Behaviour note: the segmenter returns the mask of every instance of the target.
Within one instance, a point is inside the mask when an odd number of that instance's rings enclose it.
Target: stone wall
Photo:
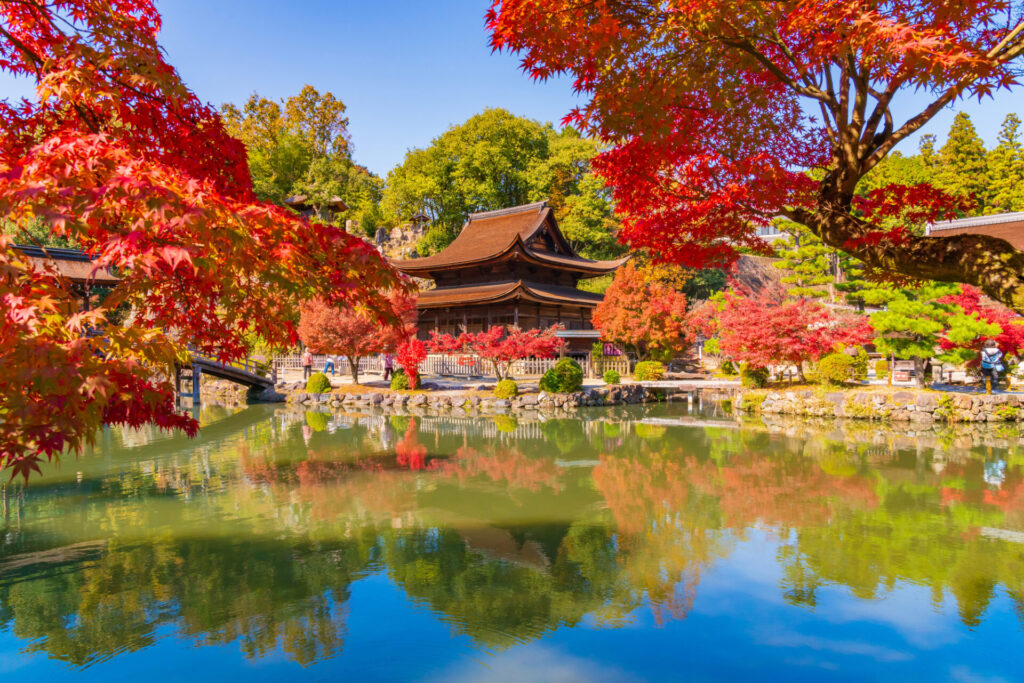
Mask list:
[[[517,413],[562,413],[571,412],[582,406],[603,406],[635,404],[658,399],[657,395],[636,384],[601,387],[568,394],[531,393],[508,399],[502,399],[477,393],[381,393],[335,393],[313,394],[297,392],[288,395],[288,402],[308,406],[352,406],[394,408],[419,408],[433,412],[450,412],[469,415],[476,414]]]
[[[887,391],[845,391],[797,390],[787,391],[754,390],[738,393],[733,400],[733,406],[737,411],[770,415],[791,415],[809,417],[845,418],[922,423],[943,422],[1019,422],[1024,414],[1024,397],[1013,394],[996,394],[992,395],[942,392],[925,390]]]

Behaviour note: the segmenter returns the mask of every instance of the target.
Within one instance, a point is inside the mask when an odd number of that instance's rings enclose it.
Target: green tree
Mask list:
[[[432,220],[430,228],[416,249],[423,255],[437,252],[453,240],[469,214],[548,199],[568,239],[586,256],[603,257],[622,251],[614,239],[618,226],[606,187],[590,171],[590,158],[599,151],[597,143],[570,128],[557,131],[550,125],[514,115],[503,109],[488,109],[436,137],[427,148],[409,150],[403,162],[389,173],[381,204],[385,222],[398,223],[423,210]]]
[[[775,267],[787,272],[780,279],[787,287],[787,294],[794,297],[825,298],[834,299],[832,286],[836,279],[836,250],[827,246],[807,229],[789,221],[780,221],[778,228],[789,235],[777,242],[776,251],[781,260],[774,262]]]
[[[977,211],[983,210],[988,180],[988,167],[985,147],[968,114],[960,111],[955,117],[946,142],[941,149],[939,155],[939,164],[936,175],[936,186],[951,193],[972,198],[978,203]]]
[[[1007,116],[1002,125],[996,147],[988,153],[989,187],[988,186],[986,213],[998,213],[1024,210],[1024,148],[1021,143],[1020,130],[1021,120],[1016,114],[1012,113]]]
[[[320,219],[340,225],[350,219],[358,221],[362,232],[370,235],[380,222],[379,206],[383,191],[383,181],[352,160],[345,104],[329,92],[321,93],[313,86],[305,85],[299,94],[278,102],[253,93],[241,108],[233,104],[223,104],[221,112],[229,132],[245,144],[255,192],[260,199],[280,204],[289,196],[306,194],[308,203],[318,209]],[[328,212],[324,210],[334,197],[340,197],[349,208],[344,212]]]

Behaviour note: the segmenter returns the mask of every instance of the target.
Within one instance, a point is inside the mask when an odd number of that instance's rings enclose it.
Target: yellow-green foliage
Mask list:
[[[608,370],[603,374],[603,379],[606,384],[619,384],[621,378],[620,373],[614,370]]]
[[[816,371],[819,382],[824,384],[841,385],[850,380],[853,372],[853,359],[848,355],[844,353],[832,353],[821,358],[817,364]]]
[[[881,378],[888,377],[889,371],[889,363],[886,359],[881,359],[875,362],[875,371],[876,377]]]
[[[324,413],[312,411],[305,411],[305,417],[306,423],[316,432],[324,431],[326,429],[328,422],[328,416]]]
[[[314,394],[318,394],[330,392],[331,388],[331,384],[329,379],[324,373],[318,372],[312,374],[308,380],[306,386],[306,393]]]
[[[1018,407],[1014,406],[1002,406],[995,411],[996,416],[1003,421],[1014,421],[1018,419],[1020,415],[1020,411]]]
[[[744,387],[755,388],[761,388],[767,385],[768,381],[768,372],[767,368],[761,367],[753,367],[746,363],[741,363],[739,371],[741,383]]]
[[[740,402],[740,409],[745,412],[760,412],[762,404],[763,404],[766,398],[766,394],[758,392],[751,392],[743,395]]]
[[[494,392],[494,396],[501,399],[510,399],[518,395],[518,385],[514,380],[506,379],[498,382],[495,387]]]
[[[571,393],[579,391],[582,387],[583,377],[583,370],[578,362],[570,358],[562,358],[542,376],[539,386],[542,391],[553,393]]]
[[[658,425],[652,425],[641,423],[634,424],[634,430],[637,437],[644,439],[661,439],[666,433],[666,427]]]
[[[643,361],[636,364],[634,371],[634,378],[638,381],[658,381],[663,377],[665,370],[664,365],[657,361]]]
[[[859,348],[857,354],[852,361],[852,373],[854,380],[863,381],[867,379],[868,371],[869,356],[866,350],[862,348]]]
[[[493,416],[494,423],[498,431],[509,433],[514,431],[518,427],[518,422],[516,416],[502,415]]]

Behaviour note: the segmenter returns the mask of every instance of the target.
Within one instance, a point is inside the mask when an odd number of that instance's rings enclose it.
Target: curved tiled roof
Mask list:
[[[531,204],[472,215],[454,241],[439,253],[418,259],[400,260],[392,263],[397,269],[411,275],[422,275],[431,271],[474,266],[519,255],[542,264],[596,275],[612,271],[626,260],[596,261],[579,257],[561,234],[550,208],[545,201]],[[564,253],[560,254],[534,249],[528,246],[528,241],[546,224],[551,236]]]
[[[119,283],[120,279],[111,273],[108,268],[95,266],[90,256],[82,251],[75,249],[48,247],[44,248],[28,245],[15,245],[16,249],[20,251],[33,266],[39,270],[55,269],[58,274],[74,284],[97,286],[113,286]]]
[[[417,298],[417,308],[440,308],[460,304],[472,304],[495,303],[516,299],[558,303],[569,303],[587,306],[594,306],[602,300],[602,295],[584,291],[568,287],[514,280],[486,284],[439,288],[421,291]]]

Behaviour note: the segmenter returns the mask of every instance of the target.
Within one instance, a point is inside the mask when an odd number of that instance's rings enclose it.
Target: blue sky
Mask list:
[[[520,72],[516,56],[491,53],[482,19],[490,0],[295,0],[289,3],[266,0],[157,0],[165,21],[161,41],[186,83],[204,100],[215,104],[244,101],[252,92],[279,99],[296,93],[307,83],[341,98],[347,105],[356,160],[381,175],[400,162],[408,148],[427,146],[432,138],[487,107],[501,106],[517,114],[557,123],[576,103],[568,79],[536,84]],[[1024,88],[981,102],[966,102],[944,112],[924,130],[944,137],[957,107],[968,111],[988,145],[994,144],[1000,122],[1012,110],[1024,116]],[[0,77],[0,96],[30,92],[25,85]],[[916,148],[916,138],[904,146],[911,154]]]

